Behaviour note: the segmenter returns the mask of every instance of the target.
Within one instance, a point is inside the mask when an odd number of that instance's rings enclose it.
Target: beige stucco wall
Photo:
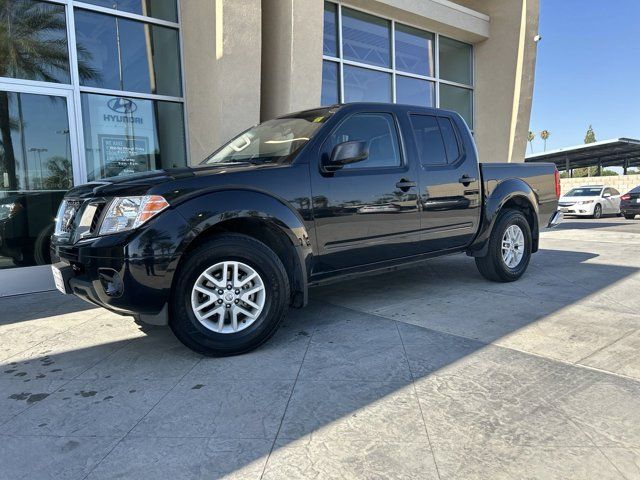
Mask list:
[[[186,87],[185,94],[187,104],[190,163],[196,164],[226,140],[260,120],[261,47],[261,0],[185,0],[180,2],[183,41],[184,69]]]
[[[262,0],[263,55],[262,62],[262,94],[261,117],[265,120],[285,113],[320,106],[322,75],[323,2],[319,0]]]
[[[613,187],[623,194],[634,188],[640,184],[640,174],[633,174],[629,175],[608,176],[598,177],[565,178],[561,178],[561,191],[563,195],[572,188],[584,185],[603,185],[609,187]]]
[[[468,0],[464,2],[467,6],[480,8],[491,16],[491,29],[489,38],[475,44],[476,87],[475,102],[475,134],[481,161],[488,162],[520,162],[524,161],[531,109],[536,55],[536,45],[534,38],[538,31],[539,0]]]
[[[323,0],[184,0],[181,5],[190,152],[191,162],[195,163],[232,135],[256,122],[289,112],[318,106],[320,102],[322,73]],[[460,0],[455,3],[444,0],[348,0],[345,4],[474,44],[475,59],[475,134],[481,160],[485,162],[523,161],[530,116],[536,51],[534,39],[538,28],[538,0]]]

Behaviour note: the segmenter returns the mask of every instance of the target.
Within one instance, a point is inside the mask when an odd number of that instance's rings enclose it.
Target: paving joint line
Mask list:
[[[502,349],[509,350],[528,355],[548,361],[557,363],[580,369],[588,370],[623,379],[636,383],[640,383],[640,379],[638,379],[622,374],[605,370],[591,366],[569,362],[565,360],[555,358],[547,357],[537,353],[518,349],[517,348],[501,345],[492,342],[487,342],[482,340],[453,333],[441,331],[431,328],[404,322],[375,313],[361,311],[351,307],[331,303],[333,306],[372,316],[388,321],[397,322],[423,329],[434,333],[448,335],[459,339],[481,343],[485,346],[491,346]]]
[[[286,402],[284,410],[270,449],[265,460],[259,479],[262,480],[266,472],[267,466],[273,452],[281,430],[287,411],[298,381],[299,377],[301,371],[309,349],[312,339],[315,334],[317,330],[317,326],[315,326],[312,333],[309,338],[305,352],[300,363],[300,366],[296,375],[296,377],[293,383],[289,397]]]
[[[423,423],[423,425],[428,442],[434,464],[438,478],[441,479],[439,468],[436,460],[435,453],[434,445],[431,441],[419,396],[418,395],[415,384],[415,378],[409,361],[404,342],[403,338],[398,325],[398,321],[393,321],[396,328],[403,350],[406,363],[410,374],[412,387],[414,392],[415,397],[421,416]]]

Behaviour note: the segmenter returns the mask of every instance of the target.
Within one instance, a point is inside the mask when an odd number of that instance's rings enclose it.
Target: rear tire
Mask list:
[[[626,214],[625,213],[624,218],[628,220],[633,220],[635,217],[635,215],[630,214]]]
[[[593,218],[596,219],[600,219],[602,216],[602,208],[600,204],[597,204],[594,208]]]
[[[482,276],[489,280],[497,282],[511,282],[520,278],[526,270],[530,261],[532,246],[532,238],[530,226],[524,214],[517,210],[506,209],[500,213],[489,238],[487,256],[475,258],[476,265]],[[510,232],[519,232],[523,235],[521,242],[511,242],[507,231],[511,228]],[[518,244],[517,248],[503,248],[507,245],[514,245]]]
[[[265,244],[248,236],[237,234],[226,234],[214,238],[190,252],[184,264],[180,267],[172,291],[170,325],[178,340],[196,352],[211,356],[229,356],[249,352],[267,341],[276,331],[287,311],[290,298],[290,289],[288,277],[284,267],[278,256]],[[237,285],[249,278],[250,274],[240,277],[241,273],[248,270],[258,275],[248,284],[236,289],[235,276],[239,277]],[[234,304],[255,314],[254,318],[239,312],[236,318],[232,312],[239,311]],[[243,297],[255,289],[259,291],[248,304],[243,302]],[[220,288],[206,279],[211,278],[222,284],[233,285],[230,289]],[[211,295],[201,294],[202,288],[213,291]],[[203,318],[215,310],[223,313],[212,313],[210,317]],[[235,297],[227,302],[227,295]]]

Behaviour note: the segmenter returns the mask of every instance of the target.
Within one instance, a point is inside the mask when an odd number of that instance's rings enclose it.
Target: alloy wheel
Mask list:
[[[192,289],[191,298],[192,310],[197,320],[206,328],[216,333],[229,334],[240,332],[254,323],[264,309],[266,297],[266,291],[264,283],[258,272],[248,265],[237,261],[224,261],[207,268],[197,279]]]
[[[517,225],[510,225],[505,231],[501,242],[502,246],[501,253],[502,251],[502,259],[506,266],[512,269],[516,268],[520,263],[523,257],[525,245],[524,234],[520,227]]]

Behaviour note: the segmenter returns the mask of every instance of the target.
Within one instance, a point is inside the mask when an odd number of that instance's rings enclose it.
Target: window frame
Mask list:
[[[380,110],[354,112],[347,115],[336,124],[329,132],[319,148],[320,155],[318,155],[318,169],[322,174],[322,162],[324,155],[331,155],[331,150],[327,149],[331,138],[339,128],[350,119],[359,115],[365,115],[380,114],[390,116],[392,120],[395,131],[400,159],[400,165],[379,167],[341,168],[331,173],[331,176],[337,175],[366,174],[402,172],[408,171],[409,167],[405,153],[404,141],[396,112]]]
[[[471,91],[471,122],[470,131],[474,131],[476,118],[475,111],[476,98],[475,93],[476,72],[475,45],[442,34],[436,31],[429,31],[418,25],[406,22],[400,22],[366,9],[360,8],[338,0],[324,0],[325,3],[336,4],[338,57],[323,54],[322,61],[338,63],[338,103],[344,103],[345,96],[344,87],[344,64],[392,74],[391,85],[392,89],[391,96],[393,104],[397,103],[397,89],[396,80],[397,76],[401,76],[433,82],[435,87],[434,106],[424,108],[440,108],[440,85],[444,84],[465,89]],[[342,26],[342,7],[358,11],[390,22],[391,36],[391,67],[388,68],[350,60],[344,58],[343,49]],[[434,76],[428,76],[401,71],[396,68],[396,24],[410,27],[434,35]],[[440,36],[470,45],[471,54],[471,85],[464,84],[440,78]]]

